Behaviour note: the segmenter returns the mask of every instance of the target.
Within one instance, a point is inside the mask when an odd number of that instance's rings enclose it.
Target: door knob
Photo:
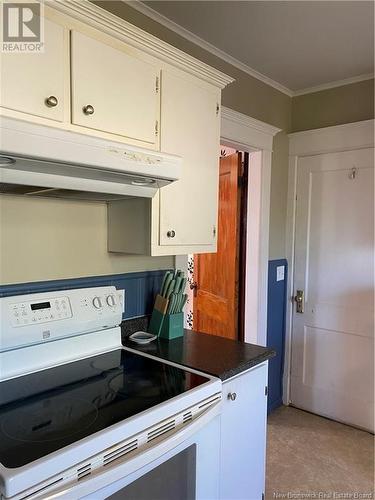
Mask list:
[[[197,282],[194,281],[194,282],[190,284],[190,289],[193,290],[193,293],[196,298],[197,294],[198,286]]]
[[[174,238],[176,233],[175,232],[174,230],[169,230],[167,233],[167,237],[172,238]]]
[[[237,395],[234,391],[233,393],[228,393],[228,394],[227,398],[232,401],[235,401],[237,397]]]
[[[94,113],[94,107],[91,105],[85,105],[83,108],[83,113],[86,115],[93,115]]]
[[[304,291],[302,290],[297,290],[296,295],[294,298],[294,299],[296,303],[296,312],[299,313],[304,313]]]
[[[52,95],[45,99],[45,103],[47,107],[56,107],[58,104],[58,99],[54,96]]]

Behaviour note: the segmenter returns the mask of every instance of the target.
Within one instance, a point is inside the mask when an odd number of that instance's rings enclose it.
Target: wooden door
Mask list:
[[[197,78],[187,77],[185,73],[177,71],[163,71],[162,78],[161,118],[162,122],[161,150],[181,156],[183,160],[183,169],[181,179],[160,189],[160,209],[159,244],[165,246],[190,246],[192,254],[194,246],[207,246],[209,251],[216,251],[216,235],[218,192],[218,153],[220,145],[220,116],[218,106],[220,99],[220,91]]]
[[[299,313],[295,305],[293,320],[291,382],[291,404],[304,409],[346,423],[374,431],[374,152],[372,148],[353,151],[319,155],[300,159],[298,165],[294,296],[299,290],[304,292],[304,311]]]
[[[115,48],[76,31],[71,31],[72,102],[72,123],[78,125],[125,137],[152,145],[157,144],[158,132],[156,123],[159,119],[159,68],[154,64],[137,56],[134,51],[130,49],[126,52],[126,46],[122,44],[123,51]],[[92,115],[87,113],[87,106],[91,106]]]
[[[64,87],[68,85],[68,63],[67,59],[68,51],[68,41],[64,27],[46,18],[44,18],[44,33],[45,45],[44,52],[39,53],[1,53],[0,57],[1,63],[1,92],[0,105],[5,108],[27,114],[62,122],[64,118],[64,106],[68,109],[69,105],[65,102]],[[51,97],[55,99],[46,100]]]
[[[241,166],[241,157],[240,152],[220,159],[218,232],[217,253],[195,255],[194,264],[194,276],[197,286],[194,299],[194,330],[230,338],[237,339],[238,315],[238,265],[239,247],[238,214],[240,198],[239,193],[239,177]]]

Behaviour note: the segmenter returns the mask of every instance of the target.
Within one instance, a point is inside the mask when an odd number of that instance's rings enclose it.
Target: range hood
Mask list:
[[[172,155],[150,151],[116,142],[90,137],[76,132],[59,130],[55,128],[33,124],[9,118],[2,117],[0,121],[0,193],[96,200],[107,201],[129,197],[153,197],[158,189],[179,179],[182,169],[182,158]]]

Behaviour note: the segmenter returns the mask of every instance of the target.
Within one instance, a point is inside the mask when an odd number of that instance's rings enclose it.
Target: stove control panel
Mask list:
[[[18,296],[0,298],[0,312],[1,326],[0,351],[40,342],[116,327],[120,325],[124,308],[123,299],[123,294],[114,287],[108,286],[40,293]]]
[[[43,323],[72,317],[72,310],[69,298],[63,296],[61,297],[57,297],[51,300],[44,300],[41,302],[30,301],[18,302],[10,305],[12,326],[19,327],[30,324]]]

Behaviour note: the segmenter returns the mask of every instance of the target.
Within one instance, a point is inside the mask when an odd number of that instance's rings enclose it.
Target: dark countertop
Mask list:
[[[267,360],[276,354],[273,349],[252,344],[235,341],[221,337],[196,332],[186,329],[183,337],[169,341],[163,340],[157,340],[145,345],[139,345],[127,339],[128,325],[123,324],[123,344],[127,347],[149,354],[168,361],[201,371],[220,378],[224,381]]]

